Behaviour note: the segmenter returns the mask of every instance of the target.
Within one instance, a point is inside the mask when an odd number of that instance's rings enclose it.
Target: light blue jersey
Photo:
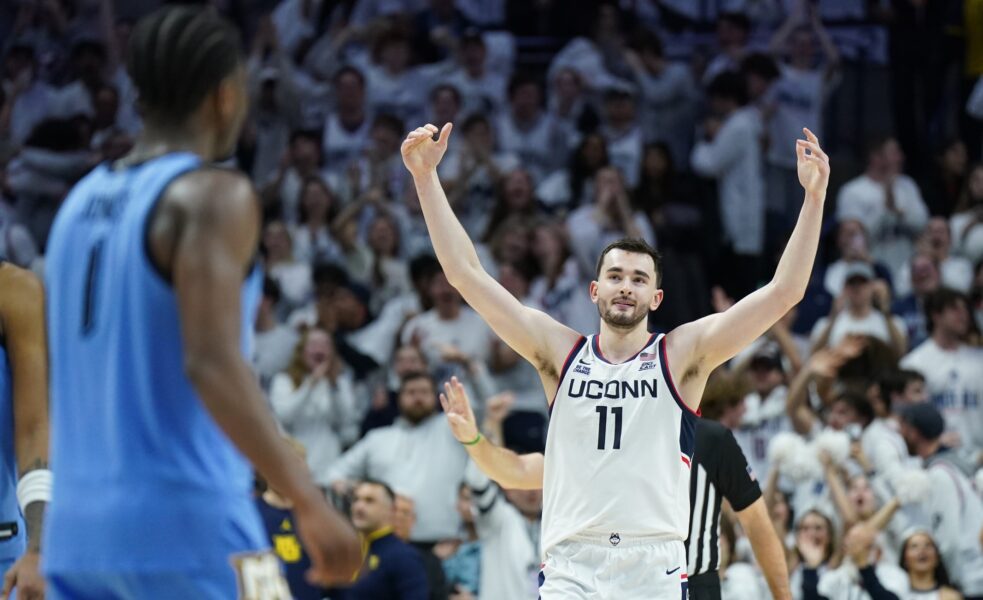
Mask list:
[[[0,341],[0,572],[23,553],[26,548],[26,537],[24,524],[16,496],[16,486],[18,479],[17,462],[15,457],[12,382],[12,374],[2,338]]]
[[[263,526],[251,497],[252,468],[211,418],[186,375],[176,293],[152,263],[147,244],[148,224],[159,199],[174,179],[202,166],[200,159],[192,154],[170,154],[127,168],[98,167],[72,189],[56,219],[50,236],[46,264],[47,307],[51,381],[51,468],[55,475],[53,497],[46,516],[43,561],[46,574],[203,572],[212,569],[231,574],[229,555],[267,547]],[[261,275],[256,269],[242,284],[242,351],[249,355],[252,326],[261,291]]]

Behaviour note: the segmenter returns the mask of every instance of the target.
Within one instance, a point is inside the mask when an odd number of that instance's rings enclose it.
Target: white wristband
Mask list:
[[[35,502],[50,502],[52,486],[52,472],[47,469],[36,469],[25,474],[19,481],[17,485],[16,495],[22,512],[25,511],[27,506]]]

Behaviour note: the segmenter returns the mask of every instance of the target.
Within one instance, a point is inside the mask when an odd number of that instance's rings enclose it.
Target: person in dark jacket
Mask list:
[[[392,489],[384,483],[373,481],[365,481],[355,486],[351,508],[353,525],[361,535],[365,559],[359,579],[348,589],[327,597],[352,600],[428,600],[430,593],[423,560],[417,550],[394,535],[393,526],[395,515],[395,495]]]

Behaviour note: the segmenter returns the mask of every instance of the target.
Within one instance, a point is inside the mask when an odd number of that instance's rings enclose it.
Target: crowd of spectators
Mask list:
[[[237,150],[228,162],[252,176],[264,214],[260,259],[267,275],[256,325],[254,365],[282,430],[300,444],[317,483],[350,513],[367,542],[369,571],[353,591],[305,591],[302,576],[291,578],[297,597],[507,599],[536,598],[540,493],[499,489],[473,468],[439,411],[436,386],[456,375],[466,386],[489,438],[521,452],[542,451],[548,419],[546,399],[535,369],[495,336],[448,282],[434,256],[415,191],[398,154],[405,132],[424,123],[456,125],[439,172],[450,202],[478,248],[482,264],[511,294],[585,334],[596,333],[599,320],[586,292],[600,249],[618,237],[642,237],[663,253],[665,302],[649,322],[659,332],[728,306],[769,278],[803,199],[795,169],[794,141],[807,126],[829,147],[834,170],[820,256],[804,301],[723,371],[703,411],[732,429],[760,484],[786,549],[795,598],[914,598],[938,587],[942,598],[983,597],[983,162],[983,1],[969,0],[630,2],[475,0],[212,1],[241,27],[252,108]],[[133,21],[156,1],[22,0],[0,6],[0,258],[41,271],[48,228],[67,190],[95,164],[125,155],[142,128],[136,97],[125,71],[125,48]],[[758,598],[765,594],[745,537],[724,514],[724,599]],[[289,564],[302,558],[283,499],[270,489],[261,499],[277,552]]]

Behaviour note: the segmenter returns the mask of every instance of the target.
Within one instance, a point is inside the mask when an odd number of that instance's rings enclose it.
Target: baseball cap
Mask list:
[[[870,281],[876,277],[873,268],[867,263],[858,261],[854,261],[847,265],[844,276],[844,281],[847,282],[852,279],[861,278]]]
[[[901,412],[901,420],[911,426],[925,438],[929,440],[934,440],[940,437],[945,428],[944,420],[940,412],[932,403],[924,402],[905,406]]]
[[[761,346],[753,355],[749,365],[752,370],[758,368],[783,370],[782,355],[780,348],[772,341]]]

